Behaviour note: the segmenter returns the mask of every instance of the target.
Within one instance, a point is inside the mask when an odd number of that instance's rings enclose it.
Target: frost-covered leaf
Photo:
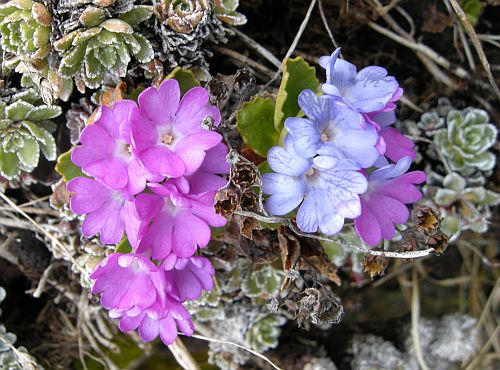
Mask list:
[[[5,109],[6,115],[7,118],[13,121],[20,121],[26,119],[33,108],[34,108],[32,104],[29,103],[22,100],[19,100],[10,105]]]
[[[129,11],[124,13],[119,16],[119,19],[127,23],[133,27],[135,27],[152,16],[153,10],[151,6],[142,5],[140,6],[136,6]]]
[[[28,120],[35,121],[46,120],[57,117],[58,116],[62,113],[62,111],[61,107],[57,106],[50,106],[44,105],[42,106],[34,107],[31,111],[27,117]]]
[[[0,175],[8,179],[14,178],[19,172],[19,161],[17,155],[14,153],[5,153],[0,147]]]
[[[152,60],[154,56],[154,52],[152,47],[148,40],[143,36],[137,33],[133,35],[140,46],[139,52],[133,53],[134,56],[139,62],[144,63],[148,62]]]
[[[17,155],[20,162],[28,171],[32,170],[37,166],[39,159],[40,148],[38,143],[35,139],[31,138],[24,138],[24,144],[18,151]]]
[[[46,130],[45,129],[41,129],[45,136],[45,140],[41,144],[41,148],[42,152],[46,158],[50,161],[54,161],[57,157],[57,149],[54,137]]]

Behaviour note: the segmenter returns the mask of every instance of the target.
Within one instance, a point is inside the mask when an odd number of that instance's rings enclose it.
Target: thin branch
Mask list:
[[[368,26],[378,32],[398,43],[409,48],[414,51],[419,58],[436,78],[442,82],[450,86],[451,81],[447,76],[434,65],[433,67],[429,62],[434,63],[442,67],[461,79],[465,79],[472,84],[486,90],[491,90],[491,85],[475,78],[469,74],[466,70],[459,66],[455,65],[426,45],[407,38],[397,34],[385,28],[374,22],[369,22]],[[428,58],[427,62],[421,57]]]
[[[338,239],[312,234],[305,233],[299,230],[292,221],[286,218],[268,216],[246,211],[235,211],[234,214],[243,216],[253,218],[261,222],[273,224],[276,223],[282,223],[296,234],[303,237],[323,241],[334,243],[338,244],[344,248],[354,250],[358,252],[374,256],[383,256],[388,258],[409,259],[413,259],[425,257],[433,254],[435,250],[432,248],[421,250],[404,252],[382,251],[371,250],[354,244],[347,243]]]
[[[235,28],[232,28],[233,32],[243,41],[250,47],[260,54],[263,57],[267,60],[278,69],[281,67],[281,63],[279,59],[275,57],[272,53],[263,46],[250,37],[244,33]]]
[[[456,0],[448,0],[453,8],[469,36],[474,47],[478,55],[482,65],[487,75],[489,81],[498,99],[500,100],[500,91],[492,74],[488,60],[481,45],[481,43],[473,26],[467,17],[460,5]]]
[[[426,365],[421,346],[420,341],[419,328],[418,324],[420,312],[420,299],[418,277],[417,270],[415,265],[413,269],[412,280],[412,288],[411,311],[411,329],[413,344],[415,351],[416,358],[419,365],[422,370],[429,370],[428,366]]]
[[[293,41],[283,59],[284,61],[291,56],[301,38],[304,31],[310,19],[313,10],[317,0],[311,0],[309,7],[305,16],[295,36]],[[264,89],[271,85],[279,76],[283,70],[283,65],[281,62],[280,67],[273,77],[264,87]]]
[[[246,56],[231,49],[225,47],[219,46],[212,46],[213,50],[237,60],[244,64],[249,66],[257,70],[267,76],[273,76],[274,71],[263,65]]]
[[[325,28],[331,40],[333,45],[336,49],[340,47],[339,46],[335,39],[332,31],[329,25],[325,15],[322,3],[322,0],[318,0],[318,6],[321,18]],[[343,58],[342,52],[340,52],[340,57]]]
[[[54,236],[44,228],[26,213],[7,197],[4,193],[0,192],[0,197],[8,204],[30,222],[35,228],[52,241],[53,245],[57,247],[62,253],[66,255],[69,259],[84,277],[86,277],[87,273],[74,258],[65,245],[64,245]]]

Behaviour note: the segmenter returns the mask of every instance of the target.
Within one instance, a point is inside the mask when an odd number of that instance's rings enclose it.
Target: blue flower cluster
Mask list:
[[[331,236],[343,228],[345,218],[357,219],[363,213],[360,195],[370,195],[371,184],[364,170],[373,167],[394,167],[390,162],[407,161],[414,157],[413,143],[389,125],[395,122],[395,102],[402,96],[402,90],[394,77],[389,75],[386,69],[376,66],[370,66],[358,71],[354,65],[338,58],[340,48],[331,55],[320,58],[320,65],[326,69],[326,82],[322,86],[323,95],[319,96],[311,90],[303,90],[297,100],[306,118],[288,117],[285,122],[287,134],[284,140],[284,147],[273,147],[268,153],[268,163],[274,173],[263,174],[263,191],[270,195],[266,202],[267,211],[275,215],[285,215],[299,207],[296,218],[298,227],[305,232],[320,232]],[[394,218],[400,221],[404,216]],[[390,230],[384,234],[390,235]]]

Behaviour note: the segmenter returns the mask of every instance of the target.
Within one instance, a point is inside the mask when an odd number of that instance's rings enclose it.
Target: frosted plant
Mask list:
[[[35,60],[44,59],[50,53],[49,36],[50,32],[51,16],[46,7],[41,3],[28,0],[14,0],[0,6],[0,33],[2,37],[2,47],[5,51],[10,52],[26,60]]]
[[[490,119],[488,113],[484,110],[473,108],[468,108],[461,111],[455,110],[451,110],[446,117],[446,127],[435,132],[434,141],[438,149],[441,150],[447,159],[452,170],[459,172],[465,176],[471,175],[477,171],[490,171],[495,165],[496,159],[494,154],[488,151],[496,141],[497,134],[498,130],[493,124],[489,123]]]
[[[444,231],[453,236],[453,240],[456,240],[462,230],[471,230],[475,232],[482,233],[488,231],[488,222],[491,215],[491,208],[500,203],[500,194],[487,189],[483,186],[468,186],[467,181],[465,178],[456,173],[450,173],[442,180],[442,187],[428,186],[426,192],[432,197],[435,204],[442,210],[445,215],[443,222]]]
[[[40,151],[49,160],[56,160],[56,144],[52,133],[55,129],[55,124],[50,120],[61,114],[61,108],[57,106],[50,106],[40,103],[39,95],[32,88],[0,100],[0,174],[9,180],[17,176],[23,171],[32,172],[39,163]]]
[[[152,8],[148,6],[136,6],[114,18],[109,18],[107,9],[88,6],[81,12],[76,29],[64,35],[56,40],[53,45],[61,58],[58,70],[59,75],[66,79],[74,77],[79,90],[84,91],[85,86],[92,88],[97,88],[102,85],[106,78],[115,78],[125,77],[130,63],[133,58],[142,64],[153,59],[153,50],[149,41],[136,30],[140,24],[152,15]]]

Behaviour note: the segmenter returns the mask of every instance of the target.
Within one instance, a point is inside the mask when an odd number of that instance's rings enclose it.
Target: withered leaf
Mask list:
[[[236,209],[238,205],[238,200],[239,196],[235,188],[223,188],[216,193],[215,200],[215,204],[214,208],[216,213],[226,218],[226,219],[230,219],[233,213]]]
[[[382,255],[378,256],[370,255],[366,254],[363,261],[364,271],[369,274],[371,279],[378,275],[384,275],[386,269],[388,265],[388,261],[386,257]]]
[[[428,236],[425,242],[428,247],[433,248],[436,255],[440,255],[444,253],[448,245],[448,243],[449,237],[442,232],[440,231],[436,233]]]
[[[230,180],[236,187],[243,190],[248,189],[256,184],[258,177],[257,172],[255,166],[250,163],[243,161],[239,161],[232,166],[231,176]]]
[[[240,228],[240,231],[241,235],[248,239],[252,240],[253,239],[253,235],[252,234],[254,230],[258,230],[262,228],[259,221],[254,218],[237,215],[236,217],[236,214],[234,218]]]
[[[417,230],[426,234],[432,234],[437,232],[440,227],[441,221],[439,213],[435,211],[431,208],[427,206],[420,206],[413,209],[412,214],[412,221],[414,225]]]

